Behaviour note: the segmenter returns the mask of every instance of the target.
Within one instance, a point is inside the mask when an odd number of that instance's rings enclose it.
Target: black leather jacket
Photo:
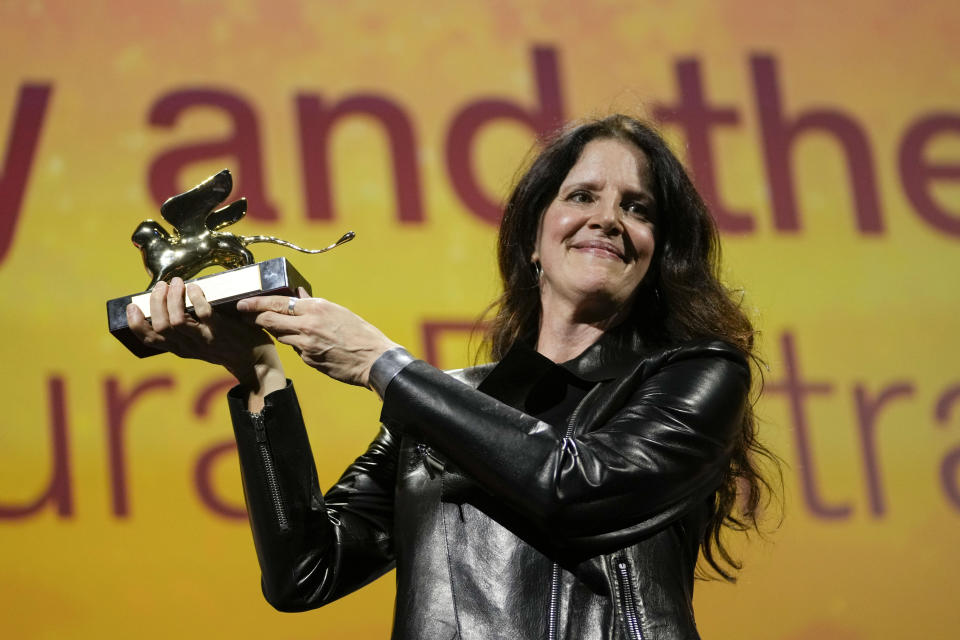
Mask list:
[[[320,493],[310,446],[292,386],[269,395],[262,415],[247,414],[241,389],[229,394],[246,498],[267,601],[283,612],[316,608],[353,591],[396,566],[397,591],[393,635],[394,639],[698,639],[692,610],[693,580],[699,545],[742,418],[750,382],[749,368],[740,350],[720,341],[705,341],[650,351],[634,339],[627,344],[604,338],[564,367],[595,384],[564,425],[550,426],[474,388],[491,369],[485,366],[448,375],[419,360],[407,365],[386,388],[380,434],[325,495]]]

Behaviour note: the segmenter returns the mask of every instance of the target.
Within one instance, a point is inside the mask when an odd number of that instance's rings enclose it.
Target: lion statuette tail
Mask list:
[[[304,253],[313,254],[323,253],[333,249],[353,239],[356,234],[352,231],[348,231],[334,243],[324,248],[315,250],[306,249],[284,240],[271,236],[258,235],[256,236],[239,236],[244,246],[254,243],[272,243],[284,246]]]

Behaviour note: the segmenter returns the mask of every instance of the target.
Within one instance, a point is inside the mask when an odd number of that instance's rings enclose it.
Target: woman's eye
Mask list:
[[[630,213],[639,215],[645,217],[647,213],[647,209],[645,205],[639,202],[633,201],[635,202],[624,202],[621,206],[624,210]]]
[[[575,191],[568,196],[568,200],[579,203],[588,203],[593,201],[592,195],[588,192],[584,191]]]

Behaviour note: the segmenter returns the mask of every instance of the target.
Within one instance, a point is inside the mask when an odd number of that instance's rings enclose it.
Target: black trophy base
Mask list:
[[[235,312],[236,301],[244,298],[262,295],[278,295],[297,296],[298,287],[304,287],[310,294],[311,286],[286,258],[281,257],[187,281],[199,285],[210,303],[217,311]],[[130,303],[136,304],[149,321],[150,317],[149,299],[150,291],[108,300],[107,305],[109,331],[134,354],[142,358],[164,352],[142,343],[133,333],[127,323],[126,308]],[[187,309],[193,309],[187,298]]]

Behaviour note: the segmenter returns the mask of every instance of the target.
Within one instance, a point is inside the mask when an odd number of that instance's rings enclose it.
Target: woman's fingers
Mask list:
[[[148,345],[165,349],[182,355],[184,348],[198,338],[197,332],[203,328],[186,312],[185,299],[185,286],[182,279],[174,278],[169,284],[163,281],[156,283],[149,300],[151,317],[148,323],[140,309],[135,307],[127,309],[128,323],[138,337]]]
[[[297,335],[304,335],[306,332],[305,327],[299,324],[291,324],[271,322],[269,318],[263,319],[255,319],[256,325],[264,330],[271,335],[277,338],[282,336]]]
[[[272,341],[264,331],[232,317],[215,313],[200,287],[192,283],[188,285],[177,277],[169,283],[159,282],[149,296],[151,321],[147,320],[141,309],[129,304],[126,310],[128,324],[136,336],[147,345],[173,353],[181,357],[197,359],[224,366],[246,384],[256,385],[265,367],[256,368],[258,364],[267,364],[269,370],[275,373],[279,366]],[[193,305],[192,313],[187,311],[186,296]]]
[[[293,347],[299,356],[303,350],[305,339],[300,333],[289,333],[287,334],[275,335],[277,342]]]
[[[317,368],[330,376],[331,373],[324,357],[326,353],[325,349],[318,351],[309,337],[299,333],[290,333],[288,334],[274,334],[277,342],[291,347],[295,352],[307,365]],[[341,374],[337,379],[351,381]]]
[[[290,296],[257,296],[242,300],[237,303],[237,309],[242,312],[262,312],[271,311],[280,314],[290,315],[289,310]]]
[[[154,331],[161,334],[167,330],[170,325],[167,311],[166,298],[168,287],[167,282],[161,281],[155,285],[150,297],[150,310],[152,327]]]
[[[245,299],[238,302],[237,309],[251,318],[254,324],[263,328],[275,336],[288,335],[301,332],[305,329],[304,318],[305,312],[312,310],[312,305],[307,305],[305,299],[298,300],[293,314],[290,303],[292,298],[288,296],[258,296]],[[309,302],[316,302],[312,298]]]
[[[168,334],[171,344],[169,349],[183,355],[195,351],[195,344],[209,342],[212,337],[211,329],[203,322],[199,321],[186,310],[186,285],[180,277],[174,277],[168,286],[166,300],[168,319],[175,334]],[[191,284],[191,288],[196,286]]]
[[[187,316],[185,306],[185,293],[183,280],[177,277],[174,277],[167,288],[166,301],[166,306],[168,318],[171,326],[176,329],[182,328],[187,322]]]
[[[126,309],[126,313],[128,325],[135,335],[143,342],[149,346],[161,347],[163,340],[161,336],[155,332],[147,321],[143,313],[140,308],[133,304],[129,304]]]
[[[304,326],[304,319],[300,317],[277,313],[272,311],[266,311],[258,313],[254,319],[254,323],[260,327],[275,335],[279,335],[302,332]]]
[[[151,322],[147,322],[141,310],[132,306],[127,308],[128,325],[144,343],[190,358],[197,358],[224,365],[240,379],[246,379],[266,352],[276,354],[269,336],[251,323],[275,336],[278,342],[292,347],[306,363],[341,381],[364,386],[369,368],[379,355],[394,345],[381,332],[348,309],[322,299],[306,297],[307,292],[300,288],[300,298],[285,296],[258,296],[239,301],[236,308],[243,314],[244,323],[214,313],[201,288],[194,284],[187,285],[178,277],[169,282],[158,282],[150,296]],[[193,303],[194,315],[186,311],[185,296]]]
[[[294,298],[295,304],[291,310],[291,298],[286,296],[259,296],[240,301],[237,308],[248,317],[253,316],[254,323],[274,336],[280,343],[293,347],[305,363],[338,380],[359,385],[365,385],[370,366],[385,350],[395,345],[380,331],[346,308],[323,299],[306,297]],[[299,293],[303,296],[306,292],[301,289]]]
[[[211,318],[213,313],[212,307],[207,300],[203,291],[198,285],[192,283],[186,286],[186,291],[190,300],[193,305],[195,313],[199,321],[205,321]]]

